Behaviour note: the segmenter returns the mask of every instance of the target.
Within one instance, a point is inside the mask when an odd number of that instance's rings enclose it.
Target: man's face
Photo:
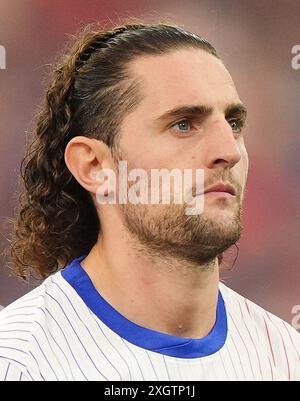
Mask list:
[[[130,66],[131,73],[141,81],[140,88],[142,99],[136,109],[126,116],[122,124],[119,146],[123,161],[127,160],[129,169],[140,168],[149,171],[153,169],[204,169],[204,189],[221,181],[232,184],[236,191],[235,197],[212,194],[204,194],[204,211],[199,215],[187,216],[185,212],[186,205],[170,204],[122,205],[126,228],[142,243],[154,252],[202,264],[210,261],[238,240],[241,233],[241,208],[248,171],[248,158],[242,133],[239,127],[245,116],[236,89],[230,76],[220,60],[200,49],[189,48],[158,56],[138,57]]]

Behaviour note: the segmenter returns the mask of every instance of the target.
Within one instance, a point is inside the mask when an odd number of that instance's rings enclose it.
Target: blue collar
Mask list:
[[[86,256],[81,256],[70,263],[61,273],[64,279],[71,285],[87,306],[99,319],[113,331],[127,341],[145,349],[162,354],[179,358],[196,358],[208,356],[219,351],[226,341],[227,333],[227,316],[223,298],[219,289],[219,291],[215,324],[211,331],[206,337],[199,339],[183,338],[163,333],[137,325],[123,316],[106,301],[98,292],[87,274],[80,264],[80,263]]]

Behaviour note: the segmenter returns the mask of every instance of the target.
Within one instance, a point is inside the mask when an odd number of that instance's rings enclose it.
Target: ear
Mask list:
[[[66,147],[64,156],[66,165],[71,173],[81,186],[91,193],[96,194],[99,183],[97,179],[103,168],[113,168],[111,161],[111,152],[107,145],[101,141],[94,138],[90,138],[83,136],[76,136],[70,140]],[[110,185],[108,181],[106,185]]]

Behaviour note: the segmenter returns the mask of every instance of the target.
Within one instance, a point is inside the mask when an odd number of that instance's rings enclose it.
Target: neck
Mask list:
[[[116,240],[109,239],[102,233],[98,241],[89,254],[81,263],[91,279],[95,287],[107,301],[120,313],[128,319],[141,326],[164,333],[187,338],[201,338],[207,335],[215,324],[218,295],[219,267],[216,259],[208,265],[202,266],[169,258],[163,258],[151,256],[129,238],[122,236]]]

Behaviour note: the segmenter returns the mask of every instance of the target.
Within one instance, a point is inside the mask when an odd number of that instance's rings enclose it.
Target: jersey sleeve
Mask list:
[[[6,359],[0,358],[0,381],[31,381],[31,380],[27,375],[26,373],[25,373],[11,361]]]

